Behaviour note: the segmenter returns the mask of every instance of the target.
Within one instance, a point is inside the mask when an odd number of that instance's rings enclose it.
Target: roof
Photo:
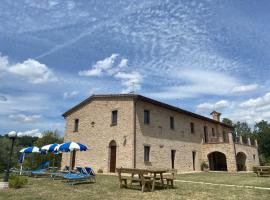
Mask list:
[[[137,100],[146,102],[171,110],[197,118],[203,120],[218,124],[225,126],[229,128],[233,128],[233,127],[229,125],[215,120],[198,114],[179,108],[153,99],[141,95],[135,94],[104,94],[100,95],[93,95],[89,97],[80,103],[70,109],[63,114],[62,116],[65,117],[77,110],[83,106],[89,103],[93,100],[97,98],[126,98],[137,99]]]

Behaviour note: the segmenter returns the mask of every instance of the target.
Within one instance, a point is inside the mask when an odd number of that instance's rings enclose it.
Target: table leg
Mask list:
[[[162,183],[162,187],[164,190],[164,184],[163,173],[160,173],[161,183]]]
[[[154,191],[155,187],[156,177],[156,173],[154,173],[153,182],[152,187],[152,191]]]

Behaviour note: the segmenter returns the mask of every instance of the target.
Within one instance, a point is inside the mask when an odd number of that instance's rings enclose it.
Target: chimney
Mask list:
[[[213,120],[219,121],[220,123],[220,119],[221,113],[217,112],[218,111],[214,111],[210,113],[212,116]]]

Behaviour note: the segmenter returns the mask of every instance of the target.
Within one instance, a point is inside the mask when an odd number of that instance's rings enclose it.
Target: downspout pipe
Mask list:
[[[134,107],[133,120],[134,120],[133,124],[134,122],[133,126],[134,130],[133,131],[134,134],[132,135],[134,136],[133,141],[133,168],[136,168],[136,121],[137,107],[138,97],[136,97],[133,102],[134,103]]]

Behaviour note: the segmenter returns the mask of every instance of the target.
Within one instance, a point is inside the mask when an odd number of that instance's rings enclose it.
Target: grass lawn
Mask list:
[[[120,189],[118,185],[118,177],[106,175],[98,175],[96,184],[84,184],[71,186],[63,183],[59,180],[53,180],[46,178],[29,178],[28,184],[23,188],[15,190],[16,189],[0,190],[0,200],[33,199],[53,199],[97,199],[101,200],[106,199],[182,199],[188,200],[205,199],[258,199],[262,200],[270,198],[270,190],[265,190],[242,188],[228,187],[212,185],[206,185],[200,184],[175,182],[175,189],[157,190],[154,192],[147,192],[143,193],[138,190],[140,189]],[[255,186],[270,187],[270,178],[258,178],[251,174],[237,174],[215,173],[202,173],[198,174],[188,174],[178,175],[177,179],[197,181],[201,181],[217,183],[232,184],[251,185]]]
[[[211,172],[207,173],[201,173],[181,174],[177,175],[177,179],[182,180],[194,181],[201,182],[205,182],[221,184],[227,184],[236,185],[249,186],[266,187],[270,188],[270,177],[259,177],[254,173],[230,173],[214,172]]]

